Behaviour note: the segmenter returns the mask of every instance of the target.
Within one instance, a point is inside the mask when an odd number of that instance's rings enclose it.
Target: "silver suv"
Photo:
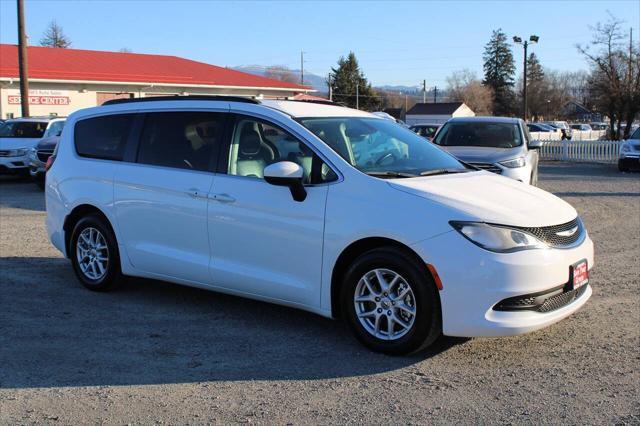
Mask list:
[[[509,177],[531,185],[537,185],[539,156],[537,150],[540,146],[538,141],[531,141],[528,130],[523,120],[514,118],[494,117],[466,117],[449,119],[436,135],[433,142],[459,159],[478,168]]]

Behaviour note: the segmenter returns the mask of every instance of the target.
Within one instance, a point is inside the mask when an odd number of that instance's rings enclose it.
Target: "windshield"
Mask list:
[[[387,120],[373,118],[355,117],[332,117],[328,118],[304,118],[299,121],[323,141],[350,164],[363,172],[378,175],[386,175],[390,177],[410,177],[422,174],[433,174],[467,171],[466,167],[452,156],[444,152],[410,130]]]
[[[434,143],[444,146],[460,146],[481,147],[504,148],[512,148],[522,145],[522,139],[518,124],[507,123],[485,122],[450,122],[445,124],[441,131],[437,135]]]
[[[640,139],[640,128],[639,128],[635,130],[631,136],[630,139]]]
[[[57,121],[52,123],[46,131],[44,135],[44,137],[60,136],[61,133],[64,127],[65,121]]]
[[[47,126],[46,122],[10,121],[0,124],[0,137],[7,138],[42,138]]]

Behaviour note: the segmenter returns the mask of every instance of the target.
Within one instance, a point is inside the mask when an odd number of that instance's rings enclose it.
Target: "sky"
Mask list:
[[[25,0],[27,32],[30,44],[37,45],[48,23],[54,18],[70,39],[74,48],[116,51],[125,47],[133,52],[175,55],[220,66],[259,65],[283,65],[295,69],[300,69],[300,52],[304,50],[305,70],[325,76],[341,56],[354,52],[366,77],[375,85],[400,85],[417,86],[426,78],[428,87],[446,87],[446,79],[452,72],[467,68],[482,76],[482,52],[494,29],[501,28],[511,39],[515,34],[527,39],[532,33],[540,37],[539,43],[531,48],[547,69],[574,71],[588,68],[575,44],[588,44],[591,39],[591,27],[608,19],[610,13],[624,21],[625,30],[633,27],[634,40],[640,40],[640,0],[616,1],[446,1],[400,2],[368,1],[344,2],[292,2],[258,1],[228,2],[157,0],[135,1]],[[0,0],[0,43],[17,43],[16,0]],[[523,55],[522,47],[514,46],[513,52],[520,74]]]

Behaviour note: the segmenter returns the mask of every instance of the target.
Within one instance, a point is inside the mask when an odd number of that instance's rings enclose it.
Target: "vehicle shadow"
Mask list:
[[[75,279],[68,261],[60,258],[15,258],[0,258],[0,295],[0,388],[156,384],[232,380],[308,380],[366,375],[390,371],[406,367],[443,352],[466,340],[443,338],[427,352],[407,357],[392,357],[370,352],[353,339],[341,323],[297,310],[196,289],[151,280],[131,279],[119,290],[108,293],[97,293],[84,289]]]
[[[11,208],[38,211],[45,211],[44,191],[38,187],[31,179],[19,176],[9,175],[0,175],[0,208]]]

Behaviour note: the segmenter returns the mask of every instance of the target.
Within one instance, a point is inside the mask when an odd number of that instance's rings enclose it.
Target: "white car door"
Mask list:
[[[210,285],[209,264],[210,253],[207,226],[207,197],[214,179],[212,172],[224,133],[224,122],[226,115],[214,112],[192,111],[146,113],[140,132],[140,140],[134,162],[121,162],[114,176],[114,195],[117,218],[126,253],[132,265],[138,270],[163,277],[171,277]]]
[[[236,116],[230,143],[221,155],[221,173],[217,173],[210,196],[209,229],[211,244],[211,276],[215,285],[233,290],[298,304],[319,306],[325,207],[329,181],[335,180],[335,175],[310,148],[273,123],[246,116]],[[288,187],[270,185],[263,178],[263,167],[279,161],[293,161],[301,165],[305,171],[307,198],[301,202],[294,200]]]

